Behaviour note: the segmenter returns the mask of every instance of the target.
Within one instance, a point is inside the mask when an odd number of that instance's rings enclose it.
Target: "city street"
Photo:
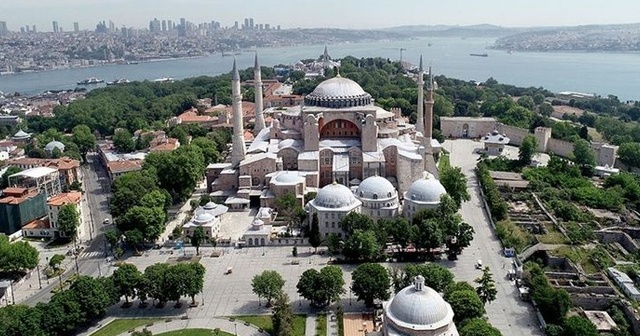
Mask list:
[[[459,166],[467,177],[471,200],[462,205],[461,213],[464,221],[472,226],[475,231],[474,239],[471,244],[455,262],[455,268],[452,268],[457,280],[463,280],[472,283],[474,279],[481,275],[481,271],[474,268],[478,259],[482,260],[484,266],[488,266],[492,271],[498,292],[496,301],[489,303],[485,306],[489,321],[505,335],[521,336],[536,335],[543,335],[531,304],[520,300],[516,286],[506,278],[507,270],[511,269],[512,259],[506,258],[502,255],[500,242],[491,228],[487,214],[483,207],[479,187],[474,171],[479,155],[473,150],[484,147],[482,143],[477,141],[460,139],[452,141],[445,141],[443,147],[450,152],[450,161],[452,166]]]
[[[85,216],[85,234],[82,238],[87,239],[78,245],[86,247],[77,257],[77,269],[80,274],[98,276],[109,271],[110,266],[105,263],[105,242],[103,236],[103,231],[111,227],[111,225],[103,225],[103,219],[110,218],[108,208],[108,196],[110,192],[110,182],[104,168],[99,164],[97,155],[90,152],[87,156],[88,164],[81,166],[83,176],[86,201],[84,210]],[[48,284],[43,274],[41,274],[42,289],[40,291],[36,272],[32,272],[33,276],[17,289],[15,295],[17,303],[32,305],[49,300],[52,295],[51,290],[59,285],[59,279],[49,279]],[[40,264],[42,270],[47,263],[47,258],[56,253],[64,254],[71,246],[56,248],[55,250],[41,249]],[[62,282],[76,272],[76,263],[74,256],[67,256],[64,263],[66,271],[62,276]]]

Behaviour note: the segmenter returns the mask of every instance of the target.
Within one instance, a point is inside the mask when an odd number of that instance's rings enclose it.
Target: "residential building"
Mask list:
[[[59,232],[58,217],[61,207],[68,205],[74,205],[79,217],[78,236],[82,236],[84,225],[82,207],[82,193],[77,191],[72,191],[74,192],[62,193],[50,198],[47,202],[48,212],[48,219],[50,226],[50,228],[56,231],[56,236],[63,236],[65,235]]]
[[[34,188],[45,195],[47,199],[61,193],[62,191],[58,169],[46,167],[37,167],[35,168],[31,168],[9,176],[9,185],[12,187],[18,187],[30,189]]]
[[[3,190],[0,200],[0,232],[7,235],[11,235],[19,231],[22,226],[36,219],[41,218],[47,215],[46,200],[45,194],[39,193],[37,189],[17,188],[7,188]]]
[[[614,281],[621,291],[628,297],[636,301],[640,301],[640,292],[636,286],[633,280],[625,273],[613,267],[608,267],[607,272]]]
[[[80,169],[80,161],[72,159],[68,157],[62,157],[58,159],[23,158],[13,159],[8,162],[9,165],[18,167],[22,169],[30,169],[38,167],[47,167],[57,169],[59,173],[61,186],[63,190],[71,185],[75,181],[82,183],[82,173]]]

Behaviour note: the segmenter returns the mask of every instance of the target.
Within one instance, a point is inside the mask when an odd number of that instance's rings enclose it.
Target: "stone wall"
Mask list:
[[[579,295],[571,295],[571,300],[573,304],[580,307],[585,310],[606,310],[618,297],[614,295],[586,295],[583,294]]]
[[[624,232],[620,231],[596,231],[595,234],[597,239],[602,243],[606,244],[614,242],[618,242],[623,247],[630,253],[634,252],[640,248],[638,245],[630,235]]]
[[[573,156],[574,143],[561,140],[550,138],[548,141],[547,150],[545,151],[550,152],[562,157],[569,158]]]
[[[522,142],[526,136],[530,134],[528,130],[500,123],[497,126],[497,130],[501,133],[507,136],[510,140],[509,144],[519,146]]]
[[[640,316],[635,310],[631,304],[624,300],[624,304],[622,306],[622,310],[630,324],[632,328],[634,335],[640,335]]]

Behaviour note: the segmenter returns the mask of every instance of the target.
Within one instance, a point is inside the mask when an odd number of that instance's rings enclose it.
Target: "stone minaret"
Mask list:
[[[424,134],[424,79],[423,60],[421,54],[420,60],[417,85],[418,83],[418,89],[417,110],[416,131]]]
[[[232,166],[236,167],[245,157],[246,150],[244,140],[243,118],[242,105],[242,98],[240,84],[240,78],[235,59],[234,60],[232,74],[232,101],[233,125],[232,148],[232,153],[231,158],[232,162]]]
[[[424,131],[423,135],[430,140],[432,138],[433,120],[433,112],[434,100],[433,95],[434,83],[432,70],[430,65],[429,70],[429,80],[427,84],[426,99],[425,104],[426,110]]]
[[[266,127],[263,112],[264,107],[263,104],[263,87],[261,77],[261,69],[258,60],[257,52],[255,56],[254,71],[255,105],[255,115],[254,136],[256,136],[260,131]]]

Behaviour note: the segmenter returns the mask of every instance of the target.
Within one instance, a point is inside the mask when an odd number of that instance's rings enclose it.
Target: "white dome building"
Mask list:
[[[346,216],[349,212],[361,212],[362,203],[358,200],[350,189],[343,185],[334,182],[320,189],[315,198],[309,202],[307,208],[309,212],[309,222],[310,224],[313,214],[318,214],[319,227],[322,237],[328,237],[332,232],[341,237],[343,232],[339,225],[340,220]]]
[[[227,213],[228,207],[211,202],[207,202],[204,206],[199,207],[194,211],[194,215],[189,222],[183,225],[183,232],[185,236],[191,236],[197,227],[202,227],[205,233],[208,238],[215,238],[220,229],[221,218]]]
[[[44,148],[45,153],[46,153],[50,156],[52,155],[53,151],[57,148],[60,152],[64,152],[65,148],[65,146],[62,142],[56,141],[52,141],[48,143],[47,144]]]
[[[459,336],[458,332],[453,320],[454,314],[450,304],[445,301],[439,293],[424,284],[425,278],[419,275],[415,279],[413,284],[403,289],[388,301],[383,304],[384,311],[382,333],[385,336]]]
[[[363,213],[376,220],[383,218],[394,218],[398,213],[399,204],[397,191],[390,181],[383,177],[379,176],[371,176],[362,181],[357,188],[355,194],[358,199],[362,202],[362,213]]]
[[[440,203],[441,196],[446,194],[446,190],[442,185],[432,174],[425,172],[423,178],[415,181],[404,194],[404,198],[403,215],[410,220],[414,214],[424,209],[436,209]]]

